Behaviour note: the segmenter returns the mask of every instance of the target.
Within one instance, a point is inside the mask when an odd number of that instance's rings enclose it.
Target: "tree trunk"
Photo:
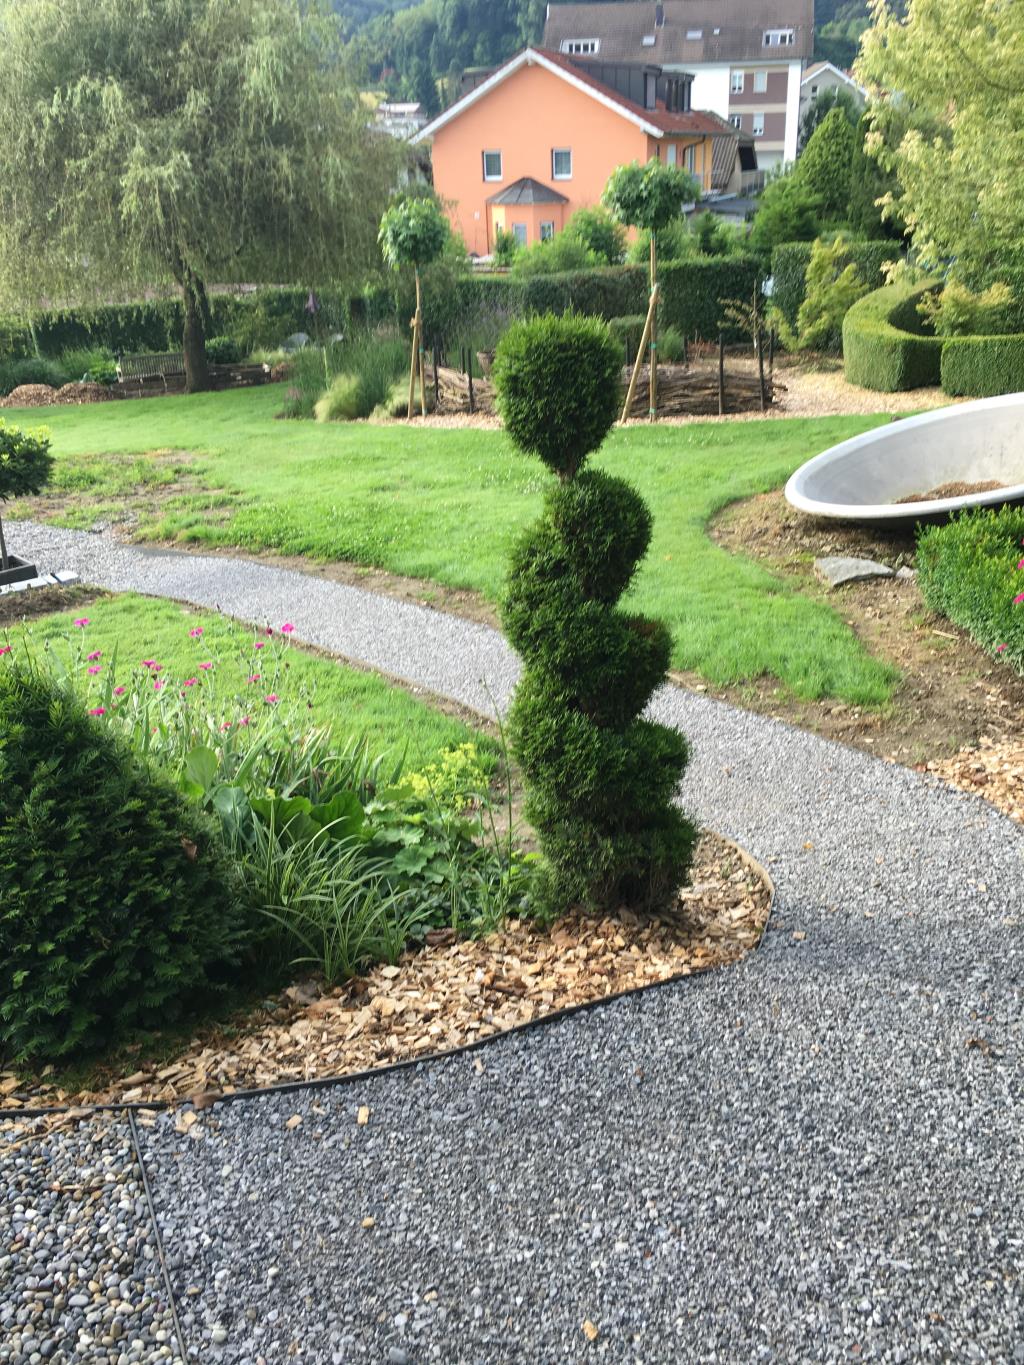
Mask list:
[[[0,570],[6,571],[10,567],[10,563],[6,543],[3,532],[2,521],[0,519]]]
[[[187,392],[192,393],[209,389],[210,383],[205,346],[204,308],[205,290],[202,281],[186,269],[182,288],[184,312],[183,347]]]

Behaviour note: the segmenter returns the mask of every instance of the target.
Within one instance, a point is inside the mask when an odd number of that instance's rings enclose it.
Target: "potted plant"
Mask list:
[[[12,498],[39,494],[49,480],[53,464],[48,436],[43,430],[25,431],[0,420],[0,505]],[[34,579],[38,576],[36,566],[9,554],[0,519],[0,586]]]

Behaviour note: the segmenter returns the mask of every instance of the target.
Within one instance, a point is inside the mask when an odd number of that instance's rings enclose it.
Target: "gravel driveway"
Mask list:
[[[140,1135],[191,1360],[229,1362],[452,1362],[901,1361],[1024,1362],[1024,994],[1024,831],[982,803],[903,769],[707,699],[667,688],[655,699],[658,717],[683,728],[695,747],[684,798],[702,821],[737,839],[771,867],[779,897],[764,945],[737,968],[665,987],[492,1045],[481,1053],[343,1085],[207,1110],[186,1137],[166,1117]],[[127,550],[96,536],[12,524],[13,548],[102,585],[176,596],[252,619],[293,620],[299,635],[484,710],[508,699],[516,662],[495,632],[415,606],[256,564]]]

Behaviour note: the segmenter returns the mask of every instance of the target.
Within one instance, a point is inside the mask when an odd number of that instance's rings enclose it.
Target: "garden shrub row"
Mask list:
[[[749,305],[763,280],[763,268],[754,256],[737,255],[729,257],[699,258],[660,265],[658,273],[662,291],[662,326],[673,326],[687,339],[717,340],[720,331],[724,330],[727,340],[741,340],[742,332],[736,325],[726,325],[723,302],[735,302]]]
[[[1024,334],[950,337],[945,339],[941,353],[940,379],[943,391],[952,396],[985,397],[1024,390]]]
[[[995,510],[979,510],[962,513],[947,524],[925,528],[919,535],[916,561],[920,588],[928,606],[963,628],[984,648],[999,652],[1002,659],[1024,673],[1024,605],[1013,600],[1024,587],[1024,571],[1018,570],[1024,536],[1024,509],[1005,507]]]
[[[802,241],[777,245],[772,252],[771,271],[773,282],[772,301],[782,313],[791,328],[795,328],[800,307],[806,295],[806,271],[811,258],[813,243]],[[841,265],[854,264],[865,285],[873,289],[883,285],[882,265],[900,255],[898,247],[892,240],[848,242]]]
[[[922,335],[923,323],[916,308],[924,294],[936,287],[930,284],[912,286],[896,285],[884,287],[866,295],[849,309],[843,322],[843,347],[845,376],[850,383],[878,391],[893,392],[939,384],[943,338]]]

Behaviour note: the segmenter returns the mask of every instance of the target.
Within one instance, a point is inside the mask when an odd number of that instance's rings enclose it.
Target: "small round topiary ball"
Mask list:
[[[589,454],[599,447],[616,419],[621,399],[622,349],[601,319],[549,314],[511,324],[498,346],[493,369],[499,413],[512,440],[523,451],[536,455],[563,480],[574,478]]]

